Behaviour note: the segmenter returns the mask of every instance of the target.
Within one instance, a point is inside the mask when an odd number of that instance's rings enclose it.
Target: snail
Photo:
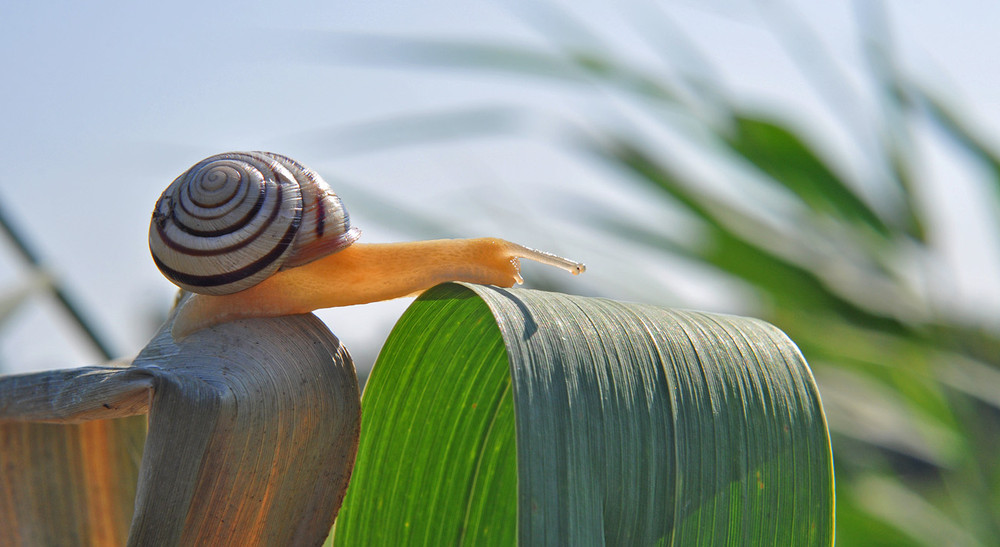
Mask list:
[[[155,264],[171,282],[194,295],[181,301],[174,317],[173,336],[178,339],[209,326],[238,319],[298,314],[329,307],[353,305],[414,295],[442,282],[459,281],[508,287],[521,282],[519,259],[523,258],[558,267],[577,275],[586,269],[583,264],[497,238],[449,239],[384,244],[356,243],[361,231],[350,225],[349,216],[340,199],[316,172],[283,155],[266,152],[230,152],[203,159],[174,180],[157,201],[150,224],[149,245]]]

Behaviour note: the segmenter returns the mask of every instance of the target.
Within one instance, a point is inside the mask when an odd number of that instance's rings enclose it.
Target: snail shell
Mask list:
[[[149,244],[154,261],[163,274],[175,284],[192,292],[213,295],[230,294],[251,287],[279,270],[301,265],[342,249],[356,240],[361,232],[350,226],[349,217],[339,198],[317,173],[282,155],[266,152],[230,152],[209,157],[197,163],[172,182],[159,199],[153,212],[149,234]]]

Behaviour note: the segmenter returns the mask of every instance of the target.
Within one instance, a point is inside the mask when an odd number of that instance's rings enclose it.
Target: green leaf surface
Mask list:
[[[364,393],[362,434],[355,472],[334,531],[336,545],[459,544],[490,545],[529,544],[735,544],[829,545],[833,536],[833,476],[829,438],[816,387],[798,350],[778,329],[756,320],[691,312],[529,290],[446,284],[426,292],[401,318],[383,348]]]
[[[362,402],[364,443],[359,446],[357,462],[344,506],[335,528],[337,544],[372,545],[418,544],[422,545],[481,544],[512,544],[516,514],[516,462],[511,384],[503,341],[486,304],[470,291],[449,285],[447,291],[432,291],[416,301],[401,318],[383,348],[369,378]]]

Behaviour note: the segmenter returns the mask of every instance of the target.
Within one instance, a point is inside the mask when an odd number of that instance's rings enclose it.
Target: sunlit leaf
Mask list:
[[[425,294],[403,315],[385,344],[367,382],[362,402],[364,442],[359,444],[358,461],[335,529],[337,544],[359,545],[396,544],[400,541],[430,545],[447,545],[460,543],[510,545],[516,539],[517,481],[512,389],[503,342],[486,304],[464,289],[450,286]]]
[[[737,541],[752,544],[830,544],[832,540],[833,482],[829,442],[817,392],[799,351],[781,332],[759,321],[536,291],[447,284],[427,292],[412,305],[396,325],[369,379],[363,401],[365,419],[357,467],[335,529],[335,544],[510,544],[515,537],[523,544],[591,544],[598,537],[611,544],[716,544]]]

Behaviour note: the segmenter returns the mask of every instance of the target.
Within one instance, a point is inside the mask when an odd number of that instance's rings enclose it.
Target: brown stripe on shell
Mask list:
[[[210,230],[198,230],[186,223],[180,222],[175,213],[176,209],[172,215],[173,220],[175,220],[174,225],[186,233],[200,237],[218,237],[239,231],[255,219],[266,200],[267,194],[267,185],[262,185],[258,193],[258,197],[254,205],[238,222],[228,226],[224,229]],[[225,213],[214,217],[202,217],[193,213],[188,210],[188,214],[195,219],[211,219],[224,217]],[[279,188],[278,204],[271,213],[270,219],[274,218],[280,206],[280,185]]]
[[[212,204],[199,202],[192,189],[190,184],[185,185],[184,193],[187,201],[204,210],[198,212],[188,209],[182,199],[179,208],[192,217],[203,219],[218,219],[228,215],[245,203],[251,190],[251,184],[241,177],[241,181],[229,196],[227,201]],[[196,177],[203,169],[196,173],[185,173],[185,180],[201,180]],[[272,171],[272,175],[276,178],[277,174]],[[210,210],[214,214],[208,214]],[[264,181],[269,180],[262,177]]]
[[[249,288],[277,270],[301,265],[346,247],[358,238],[360,231],[350,226],[349,217],[339,198],[316,172],[285,156],[264,152],[234,152],[206,158],[181,175],[158,202],[151,222],[150,243],[156,263],[163,273],[177,285],[193,291],[208,294],[226,294]],[[182,179],[188,177],[195,181],[205,181],[202,177],[215,175],[213,169],[232,169],[232,173],[221,170],[217,176],[226,178],[208,182],[208,186],[234,185],[232,191],[218,191],[219,195],[207,198],[192,187],[198,182],[189,182],[187,187]],[[224,240],[225,247],[212,248],[197,241],[202,237],[207,241],[217,239]],[[281,193],[286,184],[295,188],[294,200]],[[285,227],[283,234],[269,235],[266,229],[273,222],[273,228]],[[248,255],[248,247],[257,244],[263,256]],[[247,200],[256,184],[262,185],[254,201]],[[246,240],[236,241],[242,230],[252,230]],[[220,202],[219,197],[234,197],[232,205]],[[259,243],[278,239],[271,248]],[[269,185],[276,185],[279,191],[270,195]],[[184,265],[185,256],[194,259],[190,265]],[[271,196],[276,198],[275,208],[270,207]],[[279,211],[279,207],[289,207],[293,210]],[[213,162],[225,162],[213,167]]]
[[[239,182],[229,194],[224,196],[220,196],[212,203],[200,201],[198,197],[189,185],[187,191],[188,199],[197,206],[204,208],[217,208],[221,204],[231,203],[234,197],[239,193],[240,189],[247,186],[244,182],[245,178],[241,172]],[[203,181],[221,167],[208,164],[204,164],[201,169],[196,170],[192,169],[189,176],[199,181]]]
[[[281,163],[291,171],[302,188],[303,206],[304,214],[302,228],[282,268],[286,269],[299,266],[340,250],[357,240],[360,235],[360,230],[351,227],[349,216],[340,199],[317,172],[286,156],[274,153],[264,153]]]
[[[153,257],[154,262],[163,274],[176,284],[193,292],[205,294],[229,294],[239,291],[227,290],[231,286],[243,282],[264,271],[274,264],[285,252],[293,240],[298,227],[298,221],[290,226],[280,241],[269,253],[257,261],[237,270],[211,275],[201,275],[191,274],[175,270],[162,263],[154,253]],[[251,287],[271,274],[273,270],[256,281],[238,289],[242,290]]]
[[[157,206],[150,230],[150,245],[156,264],[169,279],[183,288],[206,294],[222,294],[235,292],[252,286],[281,267],[281,258],[287,254],[301,225],[302,214],[301,195],[292,174],[272,158],[259,154],[245,153],[229,153],[206,158],[181,175],[166,191]],[[234,185],[234,190],[219,194],[234,196],[239,203],[229,204],[214,199],[198,199],[201,177],[212,176],[215,170],[222,170],[219,184]],[[199,227],[198,222],[209,223]],[[215,208],[205,208],[206,203]]]
[[[227,254],[251,244],[267,231],[280,212],[280,207],[282,195],[280,184],[277,188],[277,206],[273,208],[267,221],[261,224],[258,230],[252,234],[227,247],[203,249],[198,249],[185,246],[168,237],[165,231],[165,224],[157,224],[156,228],[162,242],[172,250],[191,256],[209,256]],[[187,230],[184,226],[175,223],[174,225],[189,234],[204,237],[218,237],[232,232],[223,231],[211,232],[199,232]],[[301,208],[299,208],[291,224],[297,230],[301,223]],[[258,211],[261,207],[256,205],[254,212]],[[240,226],[244,226],[250,221],[246,221]]]
[[[317,238],[322,238],[324,232],[325,224],[326,211],[325,207],[316,207],[316,226],[314,232]]]

